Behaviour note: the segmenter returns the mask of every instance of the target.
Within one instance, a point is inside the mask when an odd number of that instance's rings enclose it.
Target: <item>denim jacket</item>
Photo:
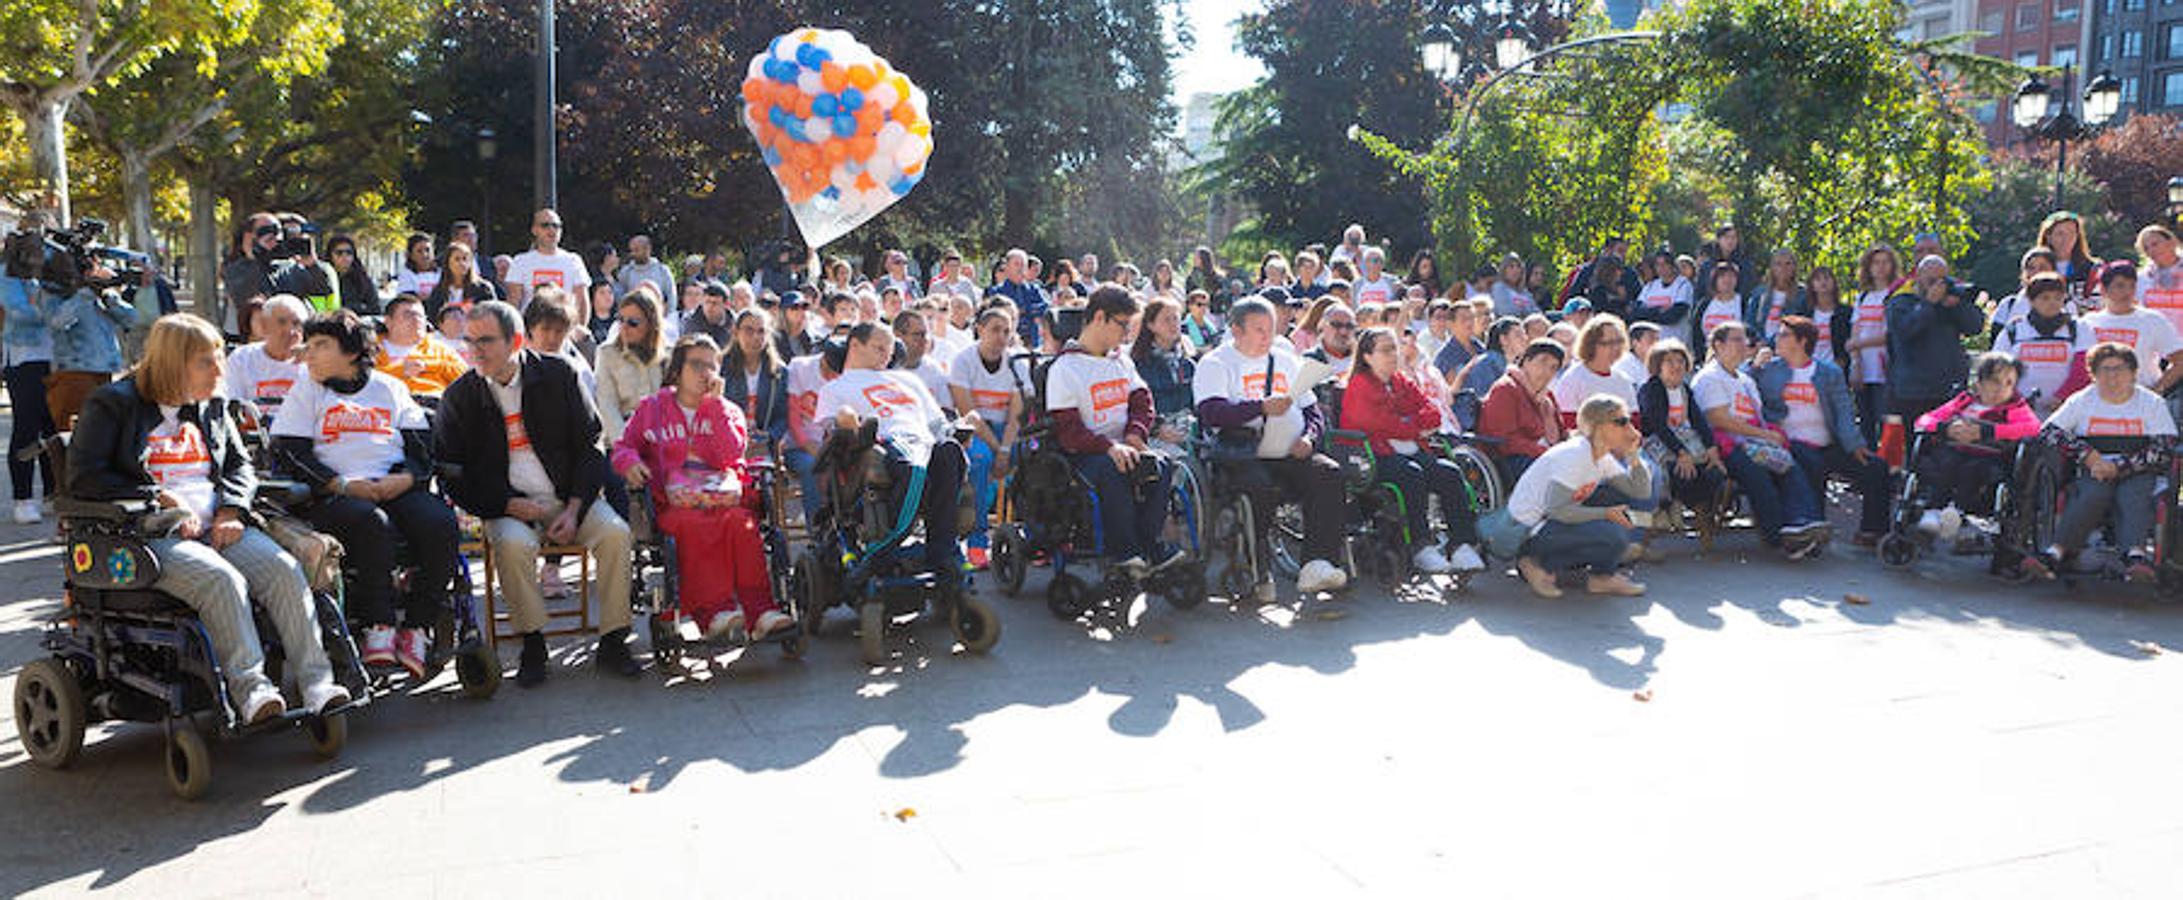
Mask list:
[[[1853,452],[1858,449],[1869,449],[1855,419],[1856,408],[1841,369],[1828,361],[1814,359],[1812,381],[1832,438],[1844,451]],[[1789,409],[1782,395],[1791,378],[1791,366],[1778,356],[1752,373],[1760,394],[1764,419],[1771,424],[1778,424],[1786,418]]]
[[[124,369],[119,335],[138,321],[135,307],[119,297],[83,289],[63,301],[48,296],[46,321],[52,334],[54,370],[108,373],[118,372]]]
[[[52,340],[41,305],[36,301],[42,289],[37,281],[0,275],[0,306],[5,310],[5,326],[0,331],[0,344],[4,344],[7,365],[12,366],[35,362],[50,362],[53,357]]]

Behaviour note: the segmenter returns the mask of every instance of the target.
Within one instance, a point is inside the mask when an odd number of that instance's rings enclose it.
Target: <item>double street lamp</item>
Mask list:
[[[1461,43],[1454,29],[1444,22],[1434,22],[1425,29],[1419,40],[1420,59],[1425,70],[1443,83],[1452,87],[1462,82],[1467,72],[1462,57]],[[1531,53],[1532,36],[1522,25],[1511,16],[1504,18],[1494,29],[1493,54],[1496,68],[1502,70],[1511,69],[1523,63]]]
[[[2114,117],[2119,110],[2122,89],[2119,81],[2110,73],[2104,71],[2087,82],[2082,93],[2083,112],[2081,118],[2074,108],[2069,85],[2076,71],[2072,68],[2064,70],[2062,86],[2051,87],[2035,73],[2026,79],[2014,94],[2011,111],[2013,123],[2030,135],[2057,143],[2054,208],[2061,209],[2063,184],[2069,141],[2088,138]]]

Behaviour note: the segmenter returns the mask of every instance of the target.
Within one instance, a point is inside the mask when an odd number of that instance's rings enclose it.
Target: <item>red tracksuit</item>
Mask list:
[[[755,489],[744,459],[748,431],[741,410],[714,394],[699,404],[693,423],[678,403],[671,386],[645,399],[633,414],[612,453],[613,469],[621,474],[640,461],[652,474],[646,485],[659,512],[657,527],[677,540],[680,572],[679,607],[699,625],[708,624],[712,616],[738,604],[749,623],[774,607],[759,524]],[[667,500],[667,487],[675,482],[696,483],[714,473],[729,473],[741,481],[743,502],[733,507],[673,506]]]

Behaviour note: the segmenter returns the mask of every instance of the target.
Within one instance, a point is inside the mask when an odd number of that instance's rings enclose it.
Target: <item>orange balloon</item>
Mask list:
[[[877,84],[880,76],[871,67],[862,64],[848,67],[847,76],[850,83],[861,91],[867,91]]]
[[[883,124],[885,114],[874,104],[868,102],[852,113],[858,124],[857,134],[862,135],[875,135]]]
[[[832,93],[838,93],[849,84],[848,75],[842,66],[832,61],[826,61],[821,64],[820,75],[822,85],[825,91]]]
[[[849,158],[861,162],[868,160],[876,150],[876,139],[868,134],[858,134],[848,140],[849,150]]]
[[[838,165],[848,159],[849,147],[847,140],[836,139],[828,141],[822,145],[822,155],[829,167]]]
[[[763,85],[758,79],[747,79],[741,86],[741,95],[747,103],[756,104],[763,98]]]
[[[813,96],[803,94],[799,91],[795,96],[791,110],[798,118],[807,119],[813,116]]]
[[[903,167],[903,174],[907,176],[912,176],[922,171],[925,164],[925,160],[921,159],[909,166]]]
[[[892,115],[893,120],[902,124],[906,127],[916,123],[916,112],[907,102],[893,106]]]
[[[869,191],[877,188],[878,184],[868,171],[857,174],[855,182],[855,187],[861,191]]]

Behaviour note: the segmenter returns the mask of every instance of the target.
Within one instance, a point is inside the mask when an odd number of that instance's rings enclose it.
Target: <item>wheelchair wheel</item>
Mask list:
[[[1210,517],[1207,510],[1205,494],[1194,467],[1186,462],[1177,461],[1169,515],[1170,521],[1181,528],[1183,532],[1170,542],[1197,555],[1209,541]]]
[[[1046,603],[1049,610],[1056,618],[1066,621],[1074,620],[1090,609],[1093,603],[1090,587],[1079,577],[1064,573],[1057,573],[1049,583],[1046,595]]]
[[[659,543],[661,549],[662,571],[659,603],[655,608],[655,614],[661,612],[671,613],[679,608],[679,551],[678,544],[672,536],[661,536]]]
[[[977,598],[965,596],[960,599],[950,611],[950,626],[957,640],[968,653],[984,654],[996,644],[1001,633],[1001,622],[995,610]]]
[[[2060,512],[2061,492],[2060,477],[2052,460],[2043,458],[2031,465],[2031,471],[2017,500],[2017,507],[2013,512],[2019,524],[2017,531],[2021,538],[2021,546],[2040,552],[2053,545]]]
[[[671,674],[683,655],[684,649],[681,635],[668,617],[668,612],[655,610],[648,624],[648,637],[655,664],[665,674]]]
[[[185,719],[171,723],[165,756],[165,772],[170,787],[180,799],[195,800],[203,796],[211,784],[212,772],[210,748],[202,733]]]
[[[859,605],[859,643],[861,660],[869,667],[885,666],[889,658],[886,647],[886,627],[888,618],[884,603],[875,600]]]
[[[828,577],[810,549],[797,554],[791,566],[790,581],[796,587],[790,598],[796,607],[793,611],[807,637],[816,637],[824,621],[825,613],[834,600]]]
[[[1888,532],[1881,540],[1877,549],[1879,558],[1886,565],[1898,569],[1910,567],[1918,560],[1918,543],[1910,536],[1897,532]]]
[[[319,758],[329,760],[338,757],[344,748],[348,738],[348,721],[345,713],[336,713],[329,716],[308,716],[303,723],[303,728],[314,752]]]
[[[1446,457],[1460,469],[1473,501],[1474,512],[1481,515],[1505,505],[1506,495],[1499,473],[1492,460],[1477,448],[1469,445],[1456,445],[1449,449]]]
[[[1210,576],[1224,596],[1239,600],[1250,597],[1255,586],[1254,542],[1248,498],[1238,497],[1232,505],[1223,507],[1214,514],[1210,547],[1212,556],[1220,562],[1220,568]]]
[[[464,648],[455,659],[456,672],[464,695],[469,698],[480,700],[491,698],[497,691],[504,676],[497,656],[489,646],[482,642],[475,642]]]
[[[1171,581],[1163,595],[1171,607],[1184,612],[1202,605],[1209,596],[1208,577],[1205,567],[1202,563],[1193,562],[1177,567]]]
[[[1295,503],[1281,503],[1273,509],[1274,522],[1270,532],[1269,563],[1276,575],[1283,580],[1295,580],[1305,562],[1305,528],[1301,506]],[[1338,564],[1344,564],[1346,560],[1330,560]],[[1345,564],[1344,568],[1353,571],[1354,567]]]
[[[66,769],[80,756],[87,726],[87,707],[81,685],[68,665],[58,658],[46,657],[27,663],[18,675],[14,695],[14,714],[20,742],[34,763],[50,769]]]
[[[1030,553],[1027,538],[1021,525],[1010,523],[993,528],[990,562],[990,568],[996,581],[1006,595],[1013,597],[1018,596],[1027,577]]]

